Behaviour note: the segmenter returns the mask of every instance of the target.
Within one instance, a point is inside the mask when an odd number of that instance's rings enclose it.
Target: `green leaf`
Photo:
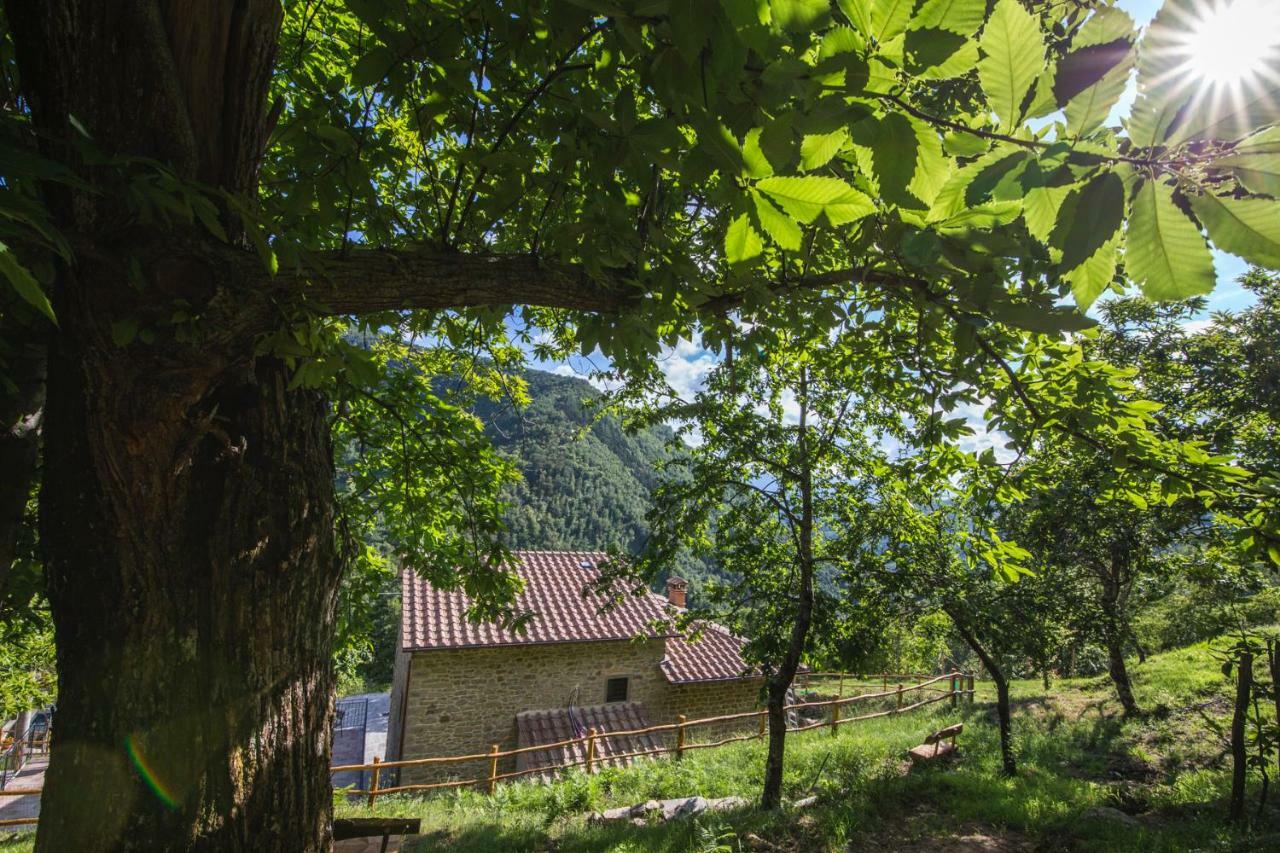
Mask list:
[[[1219,87],[1201,86],[1195,94],[1169,135],[1169,144],[1176,144],[1192,140],[1235,141],[1280,120],[1280,87],[1270,75],[1261,80],[1224,94]]]
[[[964,209],[948,218],[937,223],[935,227],[942,232],[961,232],[973,229],[987,230],[1008,224],[1017,219],[1021,212],[1021,203],[1017,201],[993,201]]]
[[[1058,221],[1059,213],[1065,199],[1074,188],[1072,185],[1050,187],[1033,187],[1028,190],[1023,200],[1023,219],[1029,233],[1042,244],[1048,245],[1054,228]]]
[[[57,321],[52,306],[37,281],[19,261],[12,251],[0,242],[0,271],[22,299],[42,313],[56,325]]]
[[[790,216],[802,223],[811,223],[824,213],[833,225],[843,224],[868,215],[876,210],[874,204],[869,197],[837,178],[821,176],[800,177],[774,177],[763,179],[756,184],[756,188],[778,203]]]
[[[1243,258],[1248,262],[1271,269],[1280,269],[1280,211],[1276,202],[1268,199],[1240,199],[1204,194],[1191,198],[1192,209],[1205,227],[1212,242],[1220,249]]]
[[[986,14],[987,0],[926,0],[912,18],[910,25],[912,29],[941,29],[967,37],[975,33],[981,25]]]
[[[745,135],[742,151],[744,166],[744,176],[752,178],[761,178],[771,176],[774,171],[773,167],[762,149],[760,140],[763,132],[763,128],[754,128]]]
[[[837,0],[837,5],[855,29],[867,36],[871,36],[872,30],[871,8],[874,0]]]
[[[941,140],[933,128],[916,119],[897,113],[891,113],[878,123],[872,147],[875,172],[881,194],[888,203],[911,209],[929,209],[950,176],[950,163],[943,153]]]
[[[734,219],[726,231],[725,240],[725,248],[726,258],[731,265],[745,264],[760,256],[763,251],[763,243],[761,237],[751,224],[748,215],[744,214]]]
[[[1137,98],[1125,125],[1130,140],[1139,147],[1161,146],[1185,105],[1197,88],[1197,81],[1185,67],[1187,22],[1196,18],[1195,0],[1166,0],[1138,44]]]
[[[801,171],[810,171],[819,168],[829,162],[836,154],[848,138],[848,132],[844,127],[826,134],[815,134],[803,136],[801,144]]]
[[[953,173],[935,195],[928,214],[929,221],[941,221],[957,213],[964,208],[987,200],[996,186],[1007,176],[1015,171],[1031,156],[1024,150],[1004,147],[992,150]]]
[[[743,155],[733,134],[725,125],[711,118],[706,118],[697,125],[698,148],[707,154],[725,174],[740,175],[744,169]]]
[[[390,70],[396,58],[393,52],[387,46],[379,45],[372,48],[357,61],[351,72],[351,84],[357,88],[363,88],[380,82]]]
[[[916,0],[874,0],[871,10],[870,34],[880,45],[884,45],[906,31]]]
[[[763,228],[780,247],[788,251],[799,251],[803,235],[799,225],[758,193],[751,193],[757,215]]]
[[[1171,189],[1157,181],[1145,180],[1139,186],[1133,199],[1126,241],[1125,261],[1128,274],[1140,287],[1149,299],[1161,301],[1182,299],[1211,292],[1216,282],[1210,249],[1196,226],[1174,203]]]
[[[1064,108],[1068,129],[1074,135],[1083,135],[1095,129],[1103,123],[1122,94],[1136,59],[1133,45],[1136,38],[1132,19],[1124,12],[1117,9],[1100,9],[1081,28],[1072,41],[1072,50],[1059,62],[1055,82],[1055,95]]]
[[[111,328],[111,335],[113,343],[119,347],[123,347],[127,346],[137,337],[138,331],[138,322],[136,318],[127,318],[112,323]]]
[[[1217,168],[1230,168],[1239,182],[1251,192],[1280,197],[1280,125],[1249,136],[1233,147],[1229,153],[1212,161],[1210,165]]]
[[[1002,323],[1031,331],[1045,333],[1054,333],[1066,331],[1078,331],[1093,327],[1097,323],[1078,311],[1070,308],[1047,306],[1043,307],[1021,303],[1001,302],[993,303],[990,310],[993,317]]]
[[[984,55],[978,64],[979,81],[990,105],[1007,131],[1013,129],[1021,120],[1021,106],[1027,94],[1045,67],[1045,49],[1042,31],[1037,18],[1029,13],[1017,0],[999,0],[984,29],[979,43]]]
[[[946,79],[962,75],[970,71],[978,61],[978,46],[972,38],[939,28],[918,28],[913,26],[905,35],[905,55],[908,71],[914,76],[930,79]]]
[[[1121,229],[1125,214],[1125,191],[1121,178],[1113,172],[1108,171],[1094,177],[1068,201],[1069,209],[1060,220],[1052,238],[1052,244],[1062,251],[1061,264],[1065,270],[1074,269],[1097,252],[1101,247],[1112,240]]]
[[[1079,309],[1085,312],[1115,279],[1118,251],[1122,234],[1118,233],[1077,266],[1063,273],[1062,278],[1071,285],[1073,296]]]
[[[819,28],[825,24],[830,15],[830,7],[829,0],[770,0],[773,21],[784,30],[795,32],[808,32]],[[688,0],[677,0],[677,2],[688,2]]]

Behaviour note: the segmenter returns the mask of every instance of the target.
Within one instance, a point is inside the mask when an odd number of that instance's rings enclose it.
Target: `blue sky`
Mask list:
[[[715,363],[714,355],[691,343],[684,342],[679,346],[660,356],[662,368],[673,388],[686,397],[691,396],[701,385],[704,378]],[[1251,295],[1237,284],[1236,280],[1247,270],[1247,265],[1240,258],[1217,251],[1214,255],[1218,284],[1208,298],[1208,312],[1246,308],[1252,301]],[[532,366],[563,375],[574,375],[590,379],[592,373],[608,367],[607,361],[597,356],[592,359],[576,358],[563,362],[532,362]],[[1139,26],[1147,26],[1162,4],[1163,0],[1118,0],[1117,6],[1130,14]],[[1127,113],[1136,92],[1132,81],[1113,115],[1113,123],[1118,123],[1118,117]],[[980,420],[980,411],[961,414],[972,415],[971,420]],[[988,440],[976,439],[978,447],[985,446]]]

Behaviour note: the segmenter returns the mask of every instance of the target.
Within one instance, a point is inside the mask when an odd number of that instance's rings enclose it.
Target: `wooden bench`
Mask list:
[[[333,839],[337,841],[360,838],[382,837],[381,851],[385,853],[391,835],[401,836],[420,833],[420,819],[398,818],[352,818],[333,820]]]
[[[963,731],[963,724],[955,724],[926,736],[924,744],[911,748],[908,753],[913,764],[927,762],[951,754],[957,749],[955,741],[957,736]]]

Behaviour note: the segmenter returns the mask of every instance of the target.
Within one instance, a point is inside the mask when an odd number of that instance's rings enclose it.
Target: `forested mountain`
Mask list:
[[[625,433],[616,417],[609,415],[598,418],[584,402],[598,398],[600,392],[583,380],[530,369],[526,374],[530,403],[521,409],[489,403],[477,407],[476,414],[481,418],[494,445],[516,458],[524,479],[514,488],[507,517],[511,547],[523,549],[608,550],[634,551],[643,543],[650,491],[656,480],[657,465],[669,452],[670,429],[655,426],[634,434]]]

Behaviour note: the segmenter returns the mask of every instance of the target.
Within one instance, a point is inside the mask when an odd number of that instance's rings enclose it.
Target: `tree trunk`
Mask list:
[[[1247,777],[1246,720],[1252,685],[1252,673],[1253,655],[1248,651],[1243,651],[1237,661],[1237,686],[1231,730],[1232,776],[1232,785],[1230,797],[1229,820],[1236,821],[1243,819]]]
[[[49,345],[40,512],[41,540],[58,651],[59,710],[37,839],[38,851],[157,850],[320,850],[329,847],[331,799],[328,772],[333,612],[339,578],[332,533],[332,462],[323,400],[315,392],[286,390],[290,374],[279,360],[254,353],[263,335],[279,329],[288,313],[268,301],[260,282],[248,283],[240,255],[198,225],[168,231],[138,220],[121,189],[126,167],[84,165],[75,127],[85,127],[93,146],[142,170],[159,161],[177,177],[251,199],[269,128],[266,100],[282,13],[278,0],[207,3],[8,0],[7,7],[21,79],[44,152],[98,188],[87,193],[54,183],[45,188],[49,209],[74,249],[74,262],[59,269],[52,296],[59,323]],[[116,343],[122,327],[145,331],[136,341]],[[223,221],[233,243],[242,232],[235,216]],[[178,310],[195,319],[188,327],[171,322]]]
[[[764,787],[761,800],[763,809],[773,809],[780,806],[784,766],[787,722],[785,708],[787,695],[789,688],[789,681],[785,683],[776,675],[769,681],[767,699],[768,721],[768,750],[766,762]]]
[[[797,534],[799,566],[796,615],[782,662],[770,679],[768,685],[769,743],[761,805],[766,810],[777,809],[781,803],[786,731],[786,697],[800,665],[813,615],[814,595],[813,531],[814,515],[811,460],[808,451],[808,414],[807,371],[802,367],[797,398],[799,408],[799,472],[801,503]]]
[[[330,659],[339,571],[332,540],[332,460],[323,401],[314,392],[285,390],[289,374],[272,357],[249,358],[250,346],[189,348],[172,339],[118,348],[110,342],[111,302],[125,298],[115,278],[87,275],[64,289],[58,307],[62,332],[50,356],[41,532],[58,650],[59,714],[39,824],[37,850],[314,850],[328,847],[331,803],[328,763],[333,681]],[[112,270],[107,259],[81,267]]]
[[[1116,565],[1118,558],[1113,560],[1111,571],[1102,577],[1101,589],[1102,629],[1104,643],[1107,649],[1109,673],[1125,716],[1137,716],[1140,712],[1133,691],[1124,656],[1124,645],[1128,632],[1127,623],[1123,616],[1121,569]]]
[[[1140,710],[1133,695],[1131,683],[1124,657],[1122,643],[1109,632],[1106,638],[1106,644],[1108,655],[1109,673],[1126,716],[1135,716],[1139,714]]]
[[[951,619],[961,637],[980,659],[990,675],[997,691],[997,713],[1001,744],[1002,772],[1010,777],[1017,775],[1017,766],[1011,740],[1011,710],[1008,679],[995,657],[978,638],[977,633],[970,629],[967,623],[958,617],[958,610],[949,608],[945,610]]]

